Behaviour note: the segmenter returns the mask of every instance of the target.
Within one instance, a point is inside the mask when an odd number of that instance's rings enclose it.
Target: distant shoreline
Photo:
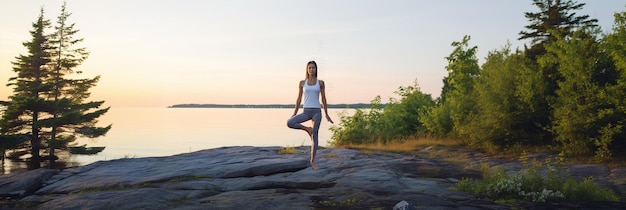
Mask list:
[[[166,107],[169,108],[294,108],[296,104],[177,104]],[[328,104],[327,108],[332,109],[348,109],[355,108],[353,109],[362,108],[370,108],[371,106],[370,104],[360,103],[354,104]]]

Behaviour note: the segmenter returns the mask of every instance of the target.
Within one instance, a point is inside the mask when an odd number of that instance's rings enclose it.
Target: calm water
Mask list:
[[[69,159],[80,165],[84,165],[98,161],[125,158],[164,156],[226,146],[291,146],[310,145],[310,140],[306,132],[287,128],[286,121],[293,113],[293,109],[230,109],[208,108],[111,108],[99,121],[99,125],[113,124],[113,128],[108,132],[106,136],[91,140],[87,139],[78,140],[80,144],[86,143],[90,146],[106,146],[106,150],[94,156],[73,155]],[[333,133],[329,131],[331,124],[323,119],[319,135],[320,146],[327,146]],[[350,109],[329,109],[329,114],[335,123],[339,123],[339,113],[345,111],[351,115],[355,111]],[[7,162],[5,166],[5,173],[11,173],[21,166]]]

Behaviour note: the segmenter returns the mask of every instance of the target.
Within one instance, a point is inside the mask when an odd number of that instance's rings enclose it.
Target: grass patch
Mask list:
[[[543,164],[534,162],[531,166],[528,162],[524,163],[525,168],[513,174],[509,175],[501,168],[492,168],[484,163],[481,167],[481,171],[483,176],[482,180],[473,180],[466,177],[457,183],[457,189],[463,191],[484,195],[495,201],[502,202],[521,201],[544,202],[554,202],[565,201],[574,202],[619,201],[619,197],[614,194],[610,189],[602,188],[593,182],[593,178],[589,177],[579,182],[574,179],[567,171],[562,168],[563,159],[560,157],[546,159]],[[542,173],[542,169],[548,172]]]
[[[352,199],[336,201],[321,201],[320,200],[319,205],[326,207],[349,207],[354,205],[360,202],[360,200],[355,198],[352,198]]]
[[[209,176],[182,176],[184,177],[179,177],[169,180],[169,182],[183,182],[185,181],[194,180],[206,178],[212,178]]]
[[[430,147],[435,147],[439,151],[436,153],[447,152],[453,154],[457,154],[463,147],[470,148],[489,155],[494,158],[500,158],[512,160],[517,159],[519,154],[540,154],[538,153],[554,154],[558,154],[558,149],[550,146],[537,146],[517,144],[498,150],[489,150],[478,148],[467,147],[462,140],[451,138],[414,137],[401,140],[396,140],[385,143],[379,142],[371,144],[356,144],[334,145],[338,148],[344,148],[357,149],[366,152],[372,152],[368,150],[375,150],[402,153],[408,153],[423,149]],[[605,165],[611,169],[626,166],[626,156],[619,156],[606,160],[600,161],[593,156],[568,156],[564,163],[571,164],[601,164]],[[446,159],[450,158],[455,159],[450,155],[433,153],[430,158],[442,158]]]
[[[150,186],[150,183],[138,183],[140,184],[130,185],[126,185],[120,184],[116,186],[112,187],[86,187],[76,192],[70,193],[70,195],[75,194],[86,194],[99,192],[112,191],[118,191],[134,189],[145,188]]]
[[[394,141],[386,143],[382,143],[380,142],[372,144],[351,144],[339,146],[342,148],[348,148],[364,150],[378,150],[394,152],[410,152],[421,149],[431,146],[436,146],[455,147],[463,145],[460,141],[454,139],[442,138],[432,138],[421,137],[417,138],[409,138],[405,140],[401,141]]]
[[[359,204],[369,199],[368,195],[364,193],[356,193],[354,194],[347,195],[344,197],[343,195],[341,198],[337,199],[330,197],[323,200],[321,200],[315,201],[315,204],[316,208],[320,208],[325,209],[329,208],[334,209],[341,209],[354,208],[354,206]]]
[[[296,148],[293,146],[285,146],[287,147],[282,147],[276,152],[279,154],[296,154],[297,152]]]

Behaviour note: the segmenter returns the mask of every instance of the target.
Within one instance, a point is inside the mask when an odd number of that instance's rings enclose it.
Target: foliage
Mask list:
[[[88,79],[68,79],[71,73],[81,74],[73,68],[78,66],[87,58],[88,54],[84,48],[75,48],[83,40],[72,38],[78,31],[73,28],[74,24],[67,23],[67,18],[71,15],[65,10],[67,5],[63,4],[57,23],[52,34],[46,34],[46,30],[50,28],[49,20],[44,19],[42,10],[37,22],[33,24],[32,41],[25,42],[24,46],[28,48],[28,55],[21,55],[16,58],[13,69],[17,76],[10,78],[8,86],[13,86],[13,94],[7,104],[7,109],[2,113],[2,134],[23,135],[29,136],[30,142],[23,146],[31,148],[31,168],[39,168],[41,148],[48,147],[48,152],[47,156],[53,166],[56,158],[55,151],[60,150],[70,151],[77,137],[93,138],[104,135],[112,126],[102,127],[96,126],[97,118],[107,112],[109,108],[99,109],[104,101],[88,102],[84,101],[90,96],[89,89],[97,84],[99,77]]]
[[[5,151],[9,149],[22,148],[24,147],[25,142],[29,141],[28,140],[27,136],[21,135],[0,135],[0,158],[1,160],[3,156]]]
[[[6,109],[2,113],[2,121],[0,121],[3,135],[24,134],[29,137],[29,144],[19,148],[13,148],[23,151],[29,150],[32,155],[31,160],[30,167],[38,168],[40,155],[41,142],[40,131],[42,126],[39,114],[50,108],[50,102],[41,97],[41,92],[51,91],[52,87],[44,82],[45,78],[51,74],[50,70],[44,66],[50,62],[50,52],[51,47],[44,31],[50,27],[50,21],[44,18],[44,11],[42,7],[39,17],[32,25],[33,29],[30,32],[32,39],[23,43],[27,50],[28,54],[16,56],[16,61],[12,62],[13,66],[13,71],[17,73],[17,77],[10,77],[8,86],[14,86],[14,94],[8,98],[11,101],[6,104]]]
[[[85,145],[75,146],[69,147],[69,152],[72,154],[91,155],[97,154],[105,149],[105,147],[88,147],[84,144]]]
[[[356,109],[355,113],[351,116],[349,116],[344,112],[340,113],[340,118],[338,126],[331,126],[330,130],[333,134],[331,138],[334,141],[328,142],[332,145],[336,146],[348,144],[365,144],[372,143],[372,139],[370,135],[367,135],[371,126],[369,126],[370,120],[370,112],[364,111],[361,109]]]
[[[580,15],[575,12],[583,9],[586,3],[580,3],[570,0],[532,0],[538,11],[534,12],[525,12],[524,15],[528,19],[529,25],[525,26],[525,30],[520,32],[519,40],[531,40],[531,47],[525,47],[524,55],[536,63],[539,58],[546,54],[546,45],[553,43],[560,37],[566,38],[571,36],[572,33],[580,28],[596,27],[598,20],[590,18],[590,15]],[[553,144],[554,134],[548,130],[552,123],[550,118],[552,111],[551,101],[556,97],[557,83],[562,77],[557,70],[559,61],[551,65],[533,66],[534,73],[541,73],[540,78],[532,78],[533,83],[537,83],[538,88],[533,95],[537,97],[529,104],[535,109],[528,113],[528,116],[538,129],[533,129],[532,132],[538,134],[532,144]]]
[[[451,106],[447,103],[442,103],[440,99],[436,106],[429,108],[426,112],[420,119],[421,123],[423,124],[426,129],[428,134],[435,136],[444,137],[452,132],[453,124],[451,117]]]
[[[476,97],[481,100],[476,100],[475,118],[464,126],[468,133],[468,140],[474,146],[494,151],[509,147],[519,143],[534,144],[541,144],[543,140],[541,123],[536,120],[541,113],[535,113],[541,101],[539,94],[543,86],[538,74],[532,69],[532,62],[519,51],[512,55],[508,45],[500,50],[491,51],[488,55],[486,63],[481,66],[480,77],[477,77],[475,85]],[[523,74],[525,77],[518,76]]]
[[[331,144],[337,146],[351,144],[359,144],[386,143],[393,140],[401,140],[413,135],[421,133],[426,130],[420,121],[420,117],[424,114],[427,108],[434,106],[434,102],[431,96],[421,92],[417,83],[412,86],[404,87],[400,87],[395,93],[403,97],[399,100],[391,98],[387,104],[383,105],[379,96],[372,100],[370,110],[357,109],[352,116],[348,116],[344,113],[340,114],[340,120],[338,126],[333,126],[329,129],[333,132]]]
[[[482,165],[481,169],[483,176],[482,180],[478,181],[466,178],[457,183],[457,189],[464,191],[480,194],[495,200],[522,200],[536,202],[555,202],[559,201],[582,202],[605,201],[617,201],[620,199],[609,189],[602,188],[595,184],[590,176],[579,183],[564,170],[558,158],[552,159],[548,158],[545,162],[545,167],[542,168],[548,171],[543,175],[541,165],[530,166],[526,165],[524,169],[509,175],[501,168],[492,168],[487,165]]]
[[[596,138],[596,145],[605,145],[605,142],[610,141],[605,138],[613,137],[613,141],[610,145],[613,154],[619,154],[626,150],[626,127],[625,123],[626,117],[626,36],[626,12],[616,13],[614,22],[613,33],[607,35],[602,42],[603,47],[608,55],[609,62],[613,62],[615,69],[615,84],[611,85],[605,86],[605,93],[602,98],[614,106],[612,110],[613,122],[611,125],[600,131],[603,138]],[[621,130],[617,128],[621,126]],[[595,155],[599,156],[603,155]]]
[[[596,38],[595,34],[599,34],[599,28],[582,28],[573,34],[570,38],[560,37],[553,43],[546,45],[547,54],[538,59],[541,65],[553,65],[557,63],[557,71],[562,78],[557,84],[556,96],[551,104],[552,111],[552,131],[561,147],[561,152],[570,155],[594,155],[601,160],[609,159],[612,155],[611,146],[615,137],[623,133],[623,113],[616,109],[619,105],[611,93],[617,83],[616,71],[614,66],[603,49],[601,44]]]
[[[477,50],[477,46],[469,47],[470,36],[466,36],[459,42],[453,42],[451,46],[455,47],[452,53],[446,58],[448,61],[446,68],[449,74],[443,79],[444,85],[441,95],[437,105],[428,110],[426,116],[420,118],[426,130],[434,134],[447,134],[460,137],[465,137],[470,134],[470,130],[466,125],[472,122],[475,111],[475,103],[476,105],[474,86],[475,80],[479,74],[478,60],[476,56]]]
[[[529,146],[537,146],[569,156],[594,156],[599,161],[605,161],[617,155],[626,154],[626,61],[626,12],[615,14],[615,21],[612,33],[601,35],[595,19],[590,19],[588,15],[577,15],[574,11],[580,10],[584,5],[572,1],[534,0],[534,4],[541,10],[536,13],[525,13],[531,23],[520,39],[532,39],[534,44],[531,49],[512,51],[510,44],[500,49],[489,52],[484,64],[480,66],[476,57],[477,47],[469,45],[470,36],[466,36],[460,41],[452,43],[453,51],[446,59],[448,75],[444,78],[441,96],[431,103],[413,90],[400,88],[397,93],[402,98],[390,100],[383,110],[378,96],[369,111],[359,110],[352,116],[342,116],[338,127],[332,127],[333,139],[337,145],[356,144],[376,145],[404,139],[408,136],[431,136],[458,139],[470,146],[491,151],[502,151]]]
[[[526,28],[534,30],[523,34],[525,38],[536,38],[533,43],[541,46],[541,53],[528,49],[512,53],[508,45],[501,49],[490,52],[484,64],[478,69],[478,73],[471,73],[475,62],[471,55],[473,48],[466,47],[467,37],[461,42],[452,43],[457,47],[447,59],[449,76],[445,78],[441,97],[438,101],[437,106],[428,111],[426,116],[421,117],[430,134],[440,136],[461,137],[467,145],[493,151],[500,151],[519,145],[549,146],[567,155],[594,156],[601,161],[606,160],[617,154],[622,154],[626,147],[626,126],[624,126],[626,115],[626,81],[624,77],[624,21],[623,13],[616,14],[614,33],[606,35],[606,39],[597,39],[600,29],[595,24],[596,20],[586,15],[578,16],[572,11],[581,9],[584,4],[577,4],[570,1],[534,1],[542,12],[527,15],[533,24]]]
[[[76,139],[76,135],[84,136],[90,138],[94,138],[106,134],[111,126],[103,127],[95,127],[96,119],[108,111],[108,108],[100,109],[104,101],[90,102],[84,102],[90,96],[89,89],[98,82],[100,76],[90,79],[69,79],[65,76],[74,73],[80,74],[83,71],[75,71],[74,68],[78,66],[86,59],[89,54],[84,47],[74,47],[83,41],[83,39],[75,39],[74,35],[79,31],[74,29],[74,24],[70,24],[66,21],[71,14],[66,11],[66,4],[64,3],[61,10],[54,33],[52,35],[50,41],[55,48],[52,54],[51,68],[55,70],[51,81],[54,85],[54,92],[50,97],[54,99],[56,105],[52,111],[52,119],[49,125],[51,129],[49,141],[50,155],[54,155],[54,150],[58,148],[67,149],[69,143]]]
[[[533,4],[539,9],[539,12],[526,12],[524,13],[530,24],[524,27],[528,30],[519,32],[519,40],[527,39],[531,39],[531,48],[527,49],[528,53],[527,55],[534,59],[539,55],[543,55],[545,52],[544,45],[555,40],[555,37],[559,36],[563,37],[574,32],[578,27],[587,26],[585,27],[595,26],[598,21],[597,19],[589,19],[589,15],[576,16],[575,10],[580,10],[584,7],[585,3],[577,3],[571,0],[533,0]]]

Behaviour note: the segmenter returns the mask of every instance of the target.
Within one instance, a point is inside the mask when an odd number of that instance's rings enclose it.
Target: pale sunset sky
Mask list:
[[[367,0],[140,0],[113,0],[101,1],[67,0],[67,10],[72,13],[68,21],[81,31],[76,35],[86,39],[82,44],[92,54],[77,70],[83,70],[82,78],[101,75],[101,80],[91,91],[91,100],[105,100],[108,107],[161,107],[185,103],[259,104],[287,104],[296,102],[298,81],[304,78],[306,64],[310,59],[318,62],[319,79],[326,80],[328,103],[367,103],[379,94],[386,101],[398,87],[412,85],[416,79],[424,92],[438,98],[441,91],[442,79],[447,75],[445,58],[454,49],[449,45],[467,35],[471,36],[470,45],[478,46],[481,65],[488,52],[500,48],[510,42],[515,50],[529,41],[518,41],[519,33],[529,23],[523,13],[539,11],[530,0],[440,0],[436,1],[402,0],[377,1]],[[27,53],[21,43],[31,39],[29,32],[43,5],[46,18],[55,23],[63,1],[57,0],[0,1],[0,101],[12,94],[12,87],[6,87],[9,78],[15,76],[11,63],[20,54]],[[585,0],[586,6],[577,14],[587,14],[597,19],[605,32],[612,28],[614,13],[626,10],[626,0]]]

